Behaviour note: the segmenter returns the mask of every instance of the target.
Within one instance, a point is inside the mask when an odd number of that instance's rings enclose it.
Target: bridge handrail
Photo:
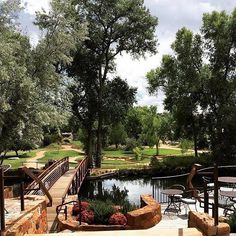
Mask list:
[[[86,158],[82,160],[76,168],[76,170],[74,174],[71,178],[70,182],[68,183],[67,188],[66,188],[62,197],[62,204],[63,204],[67,195],[68,194],[72,193],[73,194],[77,194],[79,191],[83,181],[86,176],[88,172],[88,157],[86,157]]]
[[[68,164],[68,166],[64,171],[63,169],[62,174],[64,174],[64,172],[68,170],[69,164],[69,158],[67,157],[64,158],[59,160],[55,162],[51,165],[36,178],[40,179],[42,181],[48,177],[50,178],[50,174],[54,174],[55,170],[60,166],[61,166],[65,163],[66,164]],[[25,190],[27,191],[28,189],[28,193],[31,192],[32,189],[35,189],[38,184],[38,183],[34,181],[30,184],[29,184]],[[50,184],[47,188],[49,189],[51,187]],[[59,176],[58,176],[56,177],[61,177]],[[50,183],[52,183],[51,180]],[[55,182],[54,180],[53,183]]]

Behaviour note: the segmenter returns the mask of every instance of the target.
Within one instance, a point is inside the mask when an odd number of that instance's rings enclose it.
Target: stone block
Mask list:
[[[214,224],[214,220],[212,217],[205,213],[201,213],[195,212],[190,211],[189,214],[188,226],[191,227],[195,227],[197,228],[207,236],[212,236],[216,235],[221,236],[226,236],[230,234],[230,228],[228,224],[226,223],[219,223],[216,227]]]
[[[160,222],[161,218],[161,208],[160,204],[155,201],[150,195],[142,195],[141,198],[141,204],[142,208],[127,213],[127,228],[132,229],[146,229],[151,227],[155,225]]]

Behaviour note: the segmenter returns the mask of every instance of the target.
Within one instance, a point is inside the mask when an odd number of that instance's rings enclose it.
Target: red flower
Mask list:
[[[126,218],[123,214],[118,212],[118,213],[113,214],[110,218],[109,220],[109,224],[112,225],[125,225],[127,223],[127,219]]]
[[[92,211],[85,210],[81,212],[81,217],[81,221],[89,224],[93,223],[94,219],[94,215],[93,211]],[[77,222],[78,221],[80,220],[80,215],[78,214],[76,218]]]
[[[80,212],[88,209],[90,205],[88,202],[84,201],[82,202],[81,203],[81,211],[80,208],[79,203],[75,204],[72,209],[72,214],[73,216],[77,216]]]

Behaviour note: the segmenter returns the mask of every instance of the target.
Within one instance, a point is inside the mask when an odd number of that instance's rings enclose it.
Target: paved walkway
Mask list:
[[[42,167],[45,165],[43,164],[37,163],[38,160],[44,157],[46,150],[42,150],[38,152],[37,152],[35,157],[33,157],[27,160],[24,164],[24,166],[26,166],[28,168],[33,168],[37,169]]]
[[[45,164],[41,164],[37,162],[41,160],[40,159],[44,157],[45,153],[49,150],[42,150],[38,152],[37,152],[35,157],[30,158],[23,164],[28,168],[32,168],[39,169],[43,167],[44,165]],[[60,149],[59,148],[60,152],[62,150],[70,150],[78,152],[82,152],[81,151],[80,149],[72,148],[72,146],[70,145],[62,145]],[[75,163],[76,165],[78,157],[70,157],[69,163],[70,162]]]

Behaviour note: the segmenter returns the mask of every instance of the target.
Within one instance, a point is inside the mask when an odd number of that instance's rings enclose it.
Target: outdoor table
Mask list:
[[[222,196],[230,198],[231,201],[236,202],[236,200],[232,199],[235,198],[236,198],[236,191],[220,191],[220,195],[222,195]]]
[[[228,210],[233,211],[235,210],[234,203],[235,205],[236,201],[234,198],[236,198],[236,191],[220,191],[220,195],[229,199],[229,202],[226,198],[224,213],[226,215],[228,211]]]
[[[236,184],[236,177],[230,176],[221,176],[223,177],[218,177],[218,181],[221,182],[231,184]]]
[[[233,187],[234,188],[236,184],[236,177],[232,176],[220,176],[222,177],[218,177],[218,181],[226,184],[230,187]]]
[[[167,195],[168,197],[168,204],[165,210],[164,211],[164,215],[166,211],[171,211],[173,210],[178,213],[180,211],[180,207],[176,204],[175,199],[175,195],[180,195],[184,192],[182,190],[178,189],[165,189],[161,191],[161,193]]]

